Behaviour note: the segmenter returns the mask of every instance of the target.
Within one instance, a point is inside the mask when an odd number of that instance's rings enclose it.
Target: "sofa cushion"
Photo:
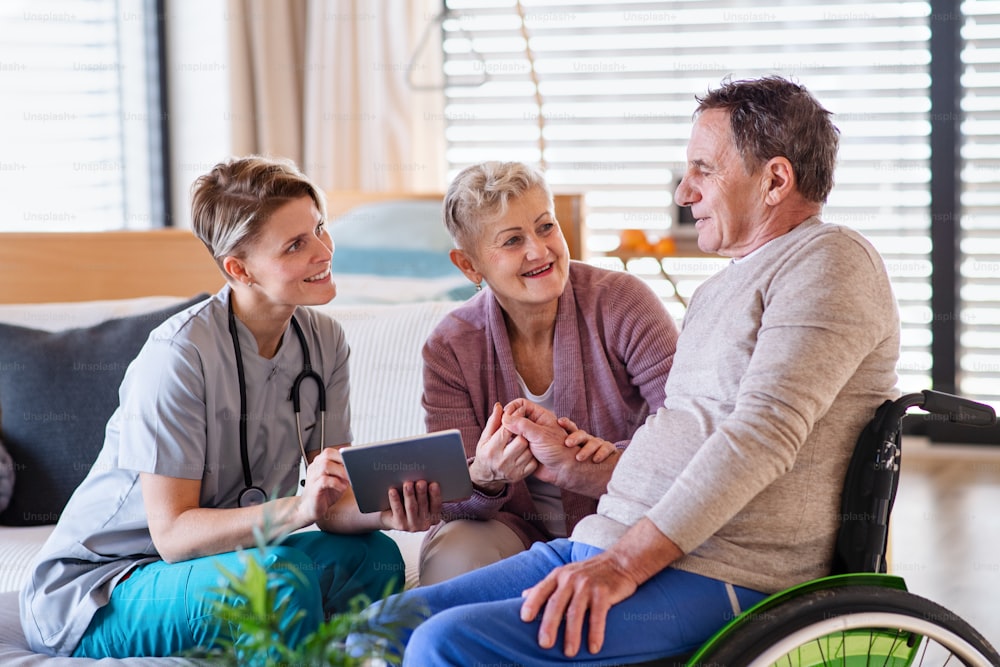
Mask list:
[[[207,297],[199,296],[156,311],[105,321],[90,327],[51,332],[0,323],[0,434],[15,463],[17,474],[9,506],[0,513],[0,525],[38,525],[56,522],[71,493],[87,474],[103,443],[106,423],[118,405],[118,389],[128,364],[137,354],[151,330],[170,316]]]
[[[424,342],[441,320],[462,303],[453,301],[425,302],[402,305],[342,305],[339,296],[329,304],[313,308],[337,320],[343,328],[351,349],[350,363],[351,375],[350,397],[352,426],[355,445],[410,436],[426,432],[424,413],[421,402],[423,365],[421,352]]]
[[[0,593],[0,665],[7,667],[194,667],[202,666],[209,667],[209,662],[179,657],[146,657],[118,659],[114,658],[93,659],[87,658],[56,657],[33,653],[28,647],[19,619],[18,593],[14,591]]]

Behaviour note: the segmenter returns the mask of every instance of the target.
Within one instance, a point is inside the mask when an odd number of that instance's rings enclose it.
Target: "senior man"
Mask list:
[[[684,175],[674,195],[680,205],[692,207],[700,248],[733,260],[701,285],[691,299],[667,384],[665,404],[639,428],[617,466],[596,513],[580,521],[569,538],[536,544],[531,550],[450,581],[403,594],[427,605],[432,615],[410,636],[404,655],[404,665],[601,665],[643,661],[692,651],[734,615],[773,592],[829,572],[838,523],[839,495],[855,439],[881,402],[894,396],[899,348],[898,312],[883,262],[871,245],[856,232],[817,218],[832,187],[839,134],[828,113],[804,87],[779,77],[727,82],[698,100]],[[506,408],[503,427],[536,445],[557,416],[520,398]]]

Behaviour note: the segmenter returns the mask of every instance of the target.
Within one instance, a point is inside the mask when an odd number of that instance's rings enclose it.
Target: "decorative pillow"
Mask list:
[[[111,319],[91,327],[49,332],[0,323],[0,433],[17,469],[12,498],[7,508],[0,513],[0,524],[24,526],[55,523],[72,493],[88,472],[103,444],[106,423],[118,405],[118,390],[128,364],[136,356],[152,330],[170,316],[206,298],[206,293],[167,308],[123,318]]]
[[[336,245],[332,265],[334,274],[371,274],[387,277],[435,278],[449,276],[463,277],[462,273],[450,260],[448,252],[415,249],[351,247]]]
[[[438,200],[399,199],[357,206],[336,219],[331,227],[330,232],[339,252],[341,248],[376,248],[380,249],[425,250],[447,253],[454,247],[451,239],[443,223],[442,202]]]
[[[339,303],[409,303],[415,301],[464,300],[475,294],[475,288],[448,257],[454,245],[442,221],[442,204],[440,200],[414,200],[402,199],[357,206],[335,220],[331,228],[335,249],[332,266],[334,277],[341,288],[337,298]]]
[[[417,302],[440,301],[464,301],[476,293],[475,286],[462,275],[436,278],[386,277],[373,274],[335,274],[335,281],[337,285],[337,295],[333,303],[339,305],[386,304],[409,304]]]
[[[8,506],[12,496],[15,477],[15,473],[13,461],[9,454],[4,447],[2,441],[0,441],[0,513]]]

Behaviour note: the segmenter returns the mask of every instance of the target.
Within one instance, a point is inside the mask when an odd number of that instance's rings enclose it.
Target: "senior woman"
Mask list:
[[[672,361],[678,332],[675,323],[653,291],[635,276],[570,260],[567,245],[555,216],[551,192],[541,172],[519,162],[486,162],[464,169],[452,182],[444,202],[444,222],[455,244],[450,259],[482,291],[445,318],[424,344],[424,402],[427,430],[460,429],[475,490],[468,500],[443,504],[443,522],[432,528],[421,547],[420,584],[433,584],[522,551],[534,542],[567,536],[579,519],[594,512],[617,460],[637,427],[663,404],[665,383]],[[540,406],[559,418],[556,436],[530,448],[524,437],[512,435],[501,423],[526,411],[535,414]]]
[[[440,490],[421,482],[390,494],[390,510],[361,515],[354,500],[338,448],[352,442],[348,396],[348,346],[339,323],[304,306],[325,304],[337,294],[331,276],[332,242],[326,230],[323,194],[290,162],[250,156],[221,163],[196,181],[193,191],[193,227],[222,270],[227,284],[215,295],[174,316],[154,330],[127,371],[120,389],[120,405],[108,423],[103,449],[90,472],[70,500],[21,594],[22,624],[31,648],[38,652],[96,658],[162,656],[239,639],[212,611],[213,591],[221,584],[220,567],[239,575],[249,555],[278,575],[273,585],[287,644],[294,646],[318,626],[326,614],[345,609],[357,593],[376,599],[399,580],[403,565],[397,547],[380,529],[425,530],[440,507]],[[255,548],[255,528],[273,538],[313,524],[320,529],[292,534],[263,552]],[[308,465],[298,496],[300,460]]]

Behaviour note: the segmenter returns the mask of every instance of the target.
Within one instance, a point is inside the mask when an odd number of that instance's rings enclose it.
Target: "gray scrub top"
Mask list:
[[[120,405],[108,423],[103,447],[88,475],[74,493],[36,561],[32,575],[21,594],[22,627],[33,651],[70,656],[97,610],[106,604],[116,583],[136,564],[160,560],[151,538],[139,481],[139,472],[201,480],[201,507],[234,508],[245,485],[239,446],[240,399],[233,342],[228,327],[229,286],[225,286],[218,294],[176,315],[155,329],[127,371],[119,391]],[[297,336],[289,325],[276,355],[270,360],[259,355],[252,333],[237,320],[246,381],[248,450],[254,485],[262,488],[272,497],[296,493],[301,459],[290,395],[291,384],[303,367],[303,355]],[[340,324],[308,308],[298,308],[294,316],[303,329],[314,369],[326,382],[327,404],[325,445],[351,443],[349,396],[348,345]],[[320,449],[318,392],[315,382],[307,380],[301,384],[301,424],[307,452]]]

